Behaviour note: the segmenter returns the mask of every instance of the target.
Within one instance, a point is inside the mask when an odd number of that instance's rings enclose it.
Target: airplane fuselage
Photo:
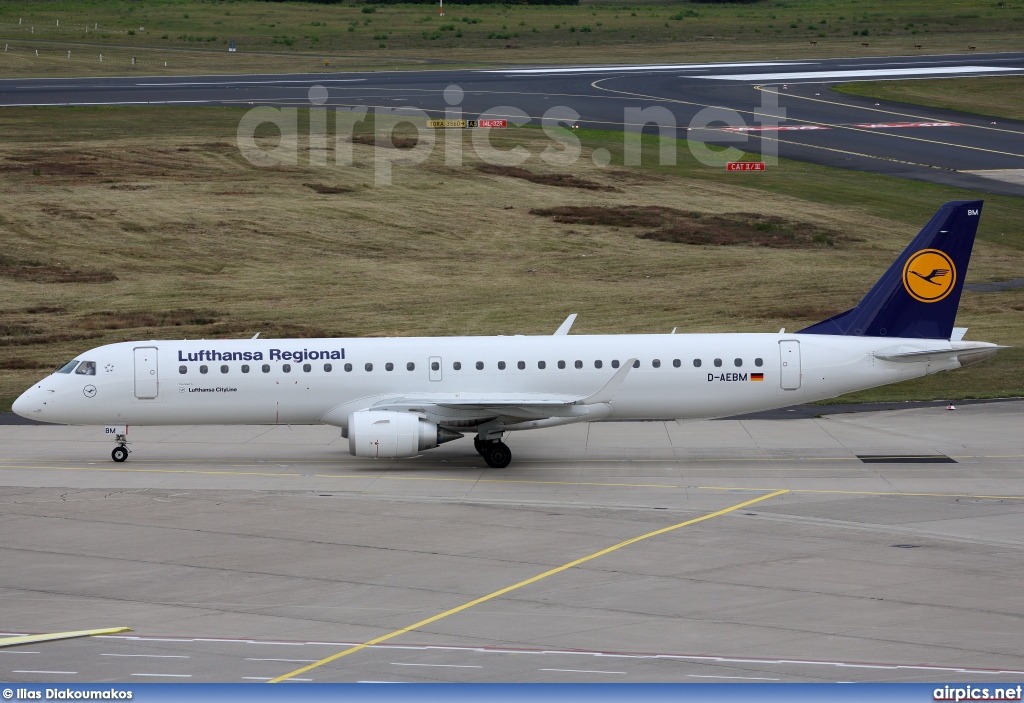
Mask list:
[[[257,424],[346,424],[349,412],[378,405],[393,396],[407,399],[523,395],[585,396],[601,388],[628,358],[638,360],[608,404],[610,411],[599,419],[712,418],[781,407],[830,397],[961,366],[956,358],[908,363],[880,360],[875,353],[887,349],[952,349],[957,343],[947,341],[789,334],[605,335],[351,339],[158,341],[111,344],[80,354],[76,360],[94,362],[93,373],[57,372],[38,383],[17,401],[17,412],[45,422],[108,425]],[[458,427],[473,423],[470,412],[440,423]]]

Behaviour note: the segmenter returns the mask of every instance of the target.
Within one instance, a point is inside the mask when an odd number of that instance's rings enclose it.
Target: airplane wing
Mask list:
[[[593,415],[598,410],[593,406],[604,406],[611,401],[635,363],[635,357],[625,362],[601,388],[587,396],[543,393],[419,393],[364,399],[357,408],[351,403],[336,408],[323,416],[320,421],[330,424],[339,424],[347,419],[348,414],[356,410],[390,410],[419,413],[444,424],[454,421],[485,417],[498,417],[522,420]]]

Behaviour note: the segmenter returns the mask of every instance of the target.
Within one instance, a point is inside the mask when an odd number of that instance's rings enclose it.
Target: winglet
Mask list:
[[[633,357],[624,363],[603,388],[578,402],[585,405],[607,403],[611,401],[615,393],[624,381],[626,376],[633,367],[636,361]]]
[[[568,335],[569,331],[577,317],[577,313],[574,313],[569,315],[563,323],[558,327],[553,336],[561,336]]]

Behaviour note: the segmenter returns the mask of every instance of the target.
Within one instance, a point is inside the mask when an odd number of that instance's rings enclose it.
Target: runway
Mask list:
[[[352,458],[334,427],[132,427],[129,462],[114,465],[100,427],[0,425],[0,602],[7,633],[44,633],[126,626],[130,633],[0,648],[0,677],[10,681],[946,681],[950,680],[1019,681],[1024,672],[1021,649],[1024,502],[1024,401],[872,412],[692,423],[601,423],[512,434],[515,462],[505,470],[487,469],[464,439],[411,459],[376,462]]]
[[[574,110],[580,126],[620,130],[631,121],[625,109],[661,107],[671,111],[675,124],[670,133],[717,142],[730,137],[729,145],[758,153],[770,141],[784,158],[1010,195],[1024,195],[1024,123],[989,118],[838,94],[828,90],[829,85],[854,80],[1011,75],[1024,74],[1024,53],[958,55],[701,64],[594,67],[517,67],[505,69],[273,75],[56,79],[24,79],[0,81],[0,106],[29,105],[282,105],[309,106],[309,89],[317,84],[327,89],[326,105],[339,107],[418,108],[440,118],[448,106],[443,97],[444,88],[456,84],[466,92],[456,106],[466,118],[513,116],[518,109],[536,125],[553,106]],[[722,123],[711,129],[687,129],[695,115],[709,106],[736,111],[743,127],[723,137]],[[776,109],[764,106],[775,100],[786,115],[780,129],[764,127],[766,115]]]

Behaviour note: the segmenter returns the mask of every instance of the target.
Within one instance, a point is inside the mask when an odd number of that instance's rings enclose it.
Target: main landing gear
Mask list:
[[[130,451],[126,446],[128,443],[125,434],[116,434],[115,439],[117,446],[112,450],[111,455],[113,461],[120,463],[126,460]]]
[[[511,452],[507,445],[499,440],[482,440],[477,437],[474,440],[474,446],[479,454],[483,457],[488,466],[492,468],[504,468],[508,466],[511,460]]]

